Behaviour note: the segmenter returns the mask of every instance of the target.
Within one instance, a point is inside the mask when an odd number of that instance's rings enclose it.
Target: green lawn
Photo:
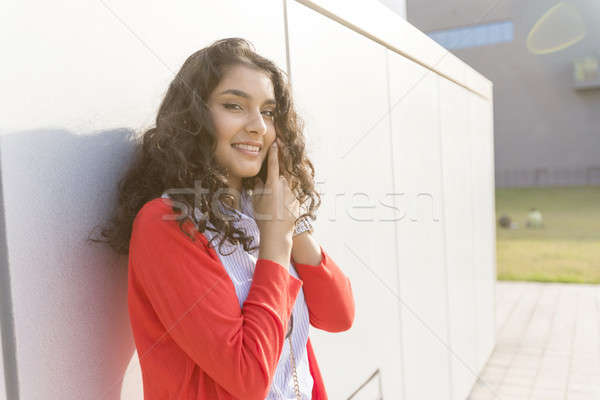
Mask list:
[[[497,243],[497,258],[498,280],[507,280],[586,283],[600,283],[600,186],[574,186],[565,187],[496,188],[496,220],[504,213],[508,214],[514,222],[519,223],[519,229],[503,229],[496,225]],[[543,215],[545,228],[540,229],[525,228],[528,210],[533,207],[539,209]]]

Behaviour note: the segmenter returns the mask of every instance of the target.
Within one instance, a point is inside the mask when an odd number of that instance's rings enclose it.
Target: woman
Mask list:
[[[308,334],[310,325],[329,332],[348,331],[354,320],[354,302],[350,281],[311,235],[310,221],[321,201],[313,186],[314,168],[306,156],[304,137],[283,72],[270,61],[255,53],[250,43],[240,38],[221,39],[189,56],[173,80],[158,111],[156,126],[144,133],[134,164],[119,184],[119,204],[111,226],[102,233],[114,249],[129,256],[128,301],[130,320],[142,372],[145,399],[327,399],[326,393]]]

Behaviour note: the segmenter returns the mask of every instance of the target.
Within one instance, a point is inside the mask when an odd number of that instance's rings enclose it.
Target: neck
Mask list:
[[[229,205],[235,208],[236,210],[241,211],[241,207],[240,198],[242,189],[242,185],[241,178],[233,179],[232,180],[230,176],[227,183],[228,188],[232,190],[231,194],[234,198],[234,203]]]
[[[228,193],[232,197],[232,201],[228,202],[228,206],[232,207],[241,212],[241,190],[235,189]]]

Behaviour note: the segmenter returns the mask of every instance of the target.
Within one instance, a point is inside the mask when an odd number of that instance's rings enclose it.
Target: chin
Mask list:
[[[243,175],[244,178],[249,178],[254,177],[258,175],[260,171],[260,169],[259,169],[254,172],[250,172],[248,173]]]
[[[248,166],[242,170],[240,175],[244,177],[251,177],[257,175],[260,171],[262,166],[262,162],[258,163],[254,166]]]
[[[246,169],[243,171],[238,171],[240,172],[236,175],[239,176],[241,178],[248,178],[256,176],[260,172],[260,168],[255,168],[257,169]]]

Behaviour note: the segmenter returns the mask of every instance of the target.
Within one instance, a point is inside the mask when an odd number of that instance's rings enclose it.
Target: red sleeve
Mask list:
[[[236,398],[251,399],[264,399],[267,395],[282,349],[287,326],[294,303],[303,282],[295,278],[282,265],[266,259],[258,259],[249,293],[241,309],[231,280],[220,262],[211,257],[205,245],[206,241],[199,241],[200,234],[195,232],[195,243],[181,231],[177,221],[161,218],[166,214],[174,214],[169,206],[161,198],[146,203],[135,218],[130,245],[130,251],[133,265],[152,306],[170,336],[214,381]]]
[[[355,312],[355,305],[350,280],[324,250],[320,245],[321,261],[318,266],[297,263],[291,258],[297,272],[303,283],[303,292],[309,311],[310,323],[316,328],[330,332],[339,332],[348,330],[352,326]]]
[[[307,339],[307,353],[309,365],[309,369],[312,376],[313,380],[312,400],[328,400],[328,395],[327,395],[322,376],[320,370],[310,338]]]

